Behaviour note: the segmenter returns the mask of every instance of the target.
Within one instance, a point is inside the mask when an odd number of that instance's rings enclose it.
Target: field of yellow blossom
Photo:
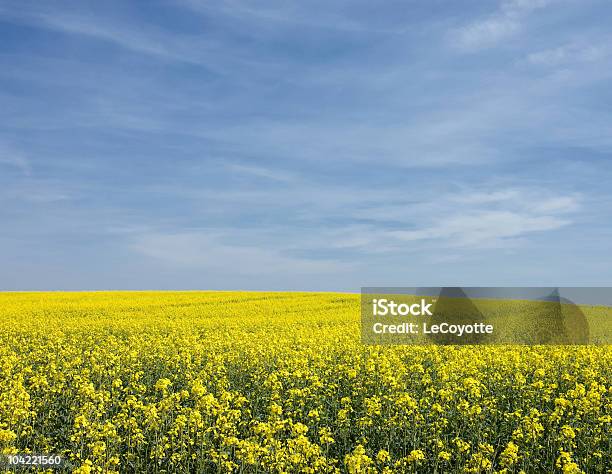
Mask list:
[[[360,342],[359,295],[326,293],[184,292],[116,292],[58,293],[0,293],[0,449],[4,455],[20,453],[60,454],[66,460],[62,470],[77,472],[317,473],[322,472],[611,472],[612,346],[366,346]]]

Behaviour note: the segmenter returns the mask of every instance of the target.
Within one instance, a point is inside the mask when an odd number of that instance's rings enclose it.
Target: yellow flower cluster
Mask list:
[[[360,343],[359,296],[342,294],[205,292],[102,292],[94,293],[0,293],[0,449],[2,453],[51,453],[64,455],[74,472],[241,472],[302,473],[447,472],[606,472],[610,467],[612,349],[606,346],[367,346]]]

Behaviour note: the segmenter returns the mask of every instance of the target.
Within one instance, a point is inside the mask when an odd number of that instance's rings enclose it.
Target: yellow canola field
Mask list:
[[[76,472],[239,472],[246,473],[351,472],[611,472],[612,346],[367,346],[360,343],[359,295],[324,293],[189,292],[95,292],[91,293],[0,293],[0,449],[4,455],[22,453],[59,454],[65,458],[64,470]]]

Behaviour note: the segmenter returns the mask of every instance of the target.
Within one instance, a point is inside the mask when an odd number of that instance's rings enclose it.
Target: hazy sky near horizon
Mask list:
[[[612,27],[612,3],[606,0],[398,1],[189,1],[0,1],[0,290],[75,289],[235,289],[358,290],[360,286],[531,285],[612,286]]]

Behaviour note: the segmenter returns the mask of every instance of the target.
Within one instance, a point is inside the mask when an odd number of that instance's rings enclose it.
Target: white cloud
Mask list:
[[[276,29],[280,26],[291,28],[304,27],[345,32],[392,34],[399,34],[405,32],[406,28],[399,26],[390,26],[385,24],[378,26],[375,23],[376,18],[369,17],[360,19],[352,17],[351,13],[357,10],[358,5],[353,1],[319,2],[311,2],[280,0],[256,3],[250,1],[234,0],[230,1],[198,0],[181,0],[184,6],[198,12],[208,13],[213,12],[246,22],[258,28]]]
[[[505,189],[487,192],[476,191],[476,192],[465,191],[449,198],[450,202],[456,202],[463,205],[509,207],[522,211],[527,211],[533,213],[565,213],[574,211],[579,208],[580,197],[577,195],[557,196],[537,189],[515,187]]]
[[[472,165],[491,161],[498,154],[479,135],[488,131],[495,132],[494,127],[486,115],[489,111],[474,105],[470,110],[445,110],[443,114],[424,114],[419,121],[408,118],[402,123],[384,126],[376,123],[348,123],[342,120],[283,122],[276,120],[262,120],[220,128],[213,125],[201,130],[193,130],[189,132],[220,143],[229,143],[233,151],[250,152],[257,151],[263,155],[279,159],[326,161],[384,162],[409,167],[438,167],[451,164]]]
[[[550,4],[554,0],[506,0],[501,2],[497,11],[490,16],[477,20],[454,31],[452,35],[453,42],[461,48],[467,51],[480,50],[494,45],[516,34],[521,30],[528,15],[534,11],[545,7]]]
[[[512,35],[520,29],[520,23],[516,18],[502,16],[500,17],[493,17],[473,23],[461,29],[459,36],[459,43],[462,48],[469,50],[483,48],[492,44],[496,43],[500,40]]]
[[[66,33],[83,35],[104,40],[134,51],[149,54],[164,56],[176,56],[176,54],[170,51],[166,43],[158,41],[151,37],[144,37],[137,31],[110,26],[99,18],[76,15],[59,9],[49,9],[39,5],[35,8],[29,7],[27,3],[21,8],[0,8],[0,16],[28,24],[31,24]]]
[[[110,43],[127,51],[157,58],[168,61],[198,64],[219,74],[228,74],[235,73],[236,69],[244,69],[253,65],[256,59],[251,55],[207,36],[203,33],[187,34],[170,31],[148,25],[130,23],[118,18],[106,18],[100,15],[93,16],[85,11],[79,12],[72,12],[36,4],[25,4],[14,8],[0,8],[0,16],[9,20],[71,35],[76,35]]]
[[[20,151],[9,145],[4,143],[0,143],[0,165],[5,165],[17,168],[22,171],[26,175],[31,175],[31,166],[29,161],[27,157]]]
[[[599,44],[586,44],[574,43],[568,44],[554,48],[533,52],[527,56],[527,60],[530,64],[545,66],[556,66],[577,63],[595,62],[604,59],[612,54],[612,49],[608,45],[610,40],[607,38]]]
[[[142,254],[165,262],[171,265],[183,267],[197,267],[205,271],[213,271],[226,274],[247,275],[271,275],[323,274],[346,270],[348,266],[332,260],[321,260],[300,258],[286,255],[280,251],[246,244],[248,243],[232,244],[226,243],[226,236],[199,231],[189,231],[174,233],[149,233],[140,235],[133,240],[132,248]],[[235,238],[236,232],[232,231]]]
[[[579,209],[579,199],[575,196],[562,196],[546,199],[539,202],[537,200],[531,204],[531,211],[538,213],[567,213],[575,211]]]
[[[555,231],[571,224],[573,215],[580,207],[580,197],[576,195],[557,195],[541,190],[529,188],[509,188],[493,191],[466,191],[445,194],[427,198],[422,202],[388,205],[383,202],[353,211],[347,211],[347,215],[383,222],[394,221],[396,229],[391,230],[386,226],[369,225],[356,230],[351,228],[353,246],[366,249],[395,251],[410,242],[414,247],[435,243],[436,248],[475,247],[502,247],[516,244],[518,240],[537,232]],[[360,241],[356,236],[368,237]]]
[[[430,240],[439,240],[446,241],[453,246],[460,246],[491,245],[505,239],[522,237],[529,233],[555,230],[570,224],[569,220],[547,215],[532,215],[524,213],[505,211],[482,211],[456,216],[445,216],[440,218],[439,223],[413,231],[392,231],[388,233],[392,236],[403,241]]]
[[[263,178],[275,181],[284,182],[291,182],[295,180],[295,176],[293,174],[279,170],[260,166],[233,164],[228,164],[226,167],[230,172],[235,173],[253,176],[254,177]]]
[[[581,207],[582,195],[561,193],[535,187],[490,185],[479,188],[464,188],[442,193],[438,190],[418,187],[417,194],[394,188],[358,188],[314,185],[305,178],[292,182],[292,187],[272,187],[254,192],[239,191],[197,192],[180,191],[188,199],[200,200],[207,203],[208,215],[225,214],[239,209],[242,214],[259,215],[262,209],[272,209],[281,214],[292,217],[289,225],[276,224],[256,229],[250,228],[247,232],[251,239],[248,248],[267,248],[276,244],[274,261],[285,252],[293,254],[323,253],[344,250],[364,254],[392,252],[406,248],[406,242],[411,242],[413,250],[429,244],[444,248],[459,247],[515,245],[516,240],[537,232],[556,231],[571,224]],[[219,241],[226,243],[226,239],[213,236],[212,242]],[[192,244],[180,247],[194,248]],[[228,228],[224,233],[232,235]]]
[[[501,202],[512,200],[515,200],[520,197],[521,193],[518,189],[512,188],[499,191],[483,192],[470,192],[458,194],[450,199],[458,203],[477,205],[478,204],[485,204]]]
[[[571,214],[579,209],[579,195],[556,195],[542,190],[526,188],[509,188],[495,191],[468,191],[441,197],[434,207],[425,211],[414,229],[390,231],[388,235],[401,241],[434,241],[447,247],[502,246],[506,243],[511,243],[532,233],[558,230],[572,223]]]

